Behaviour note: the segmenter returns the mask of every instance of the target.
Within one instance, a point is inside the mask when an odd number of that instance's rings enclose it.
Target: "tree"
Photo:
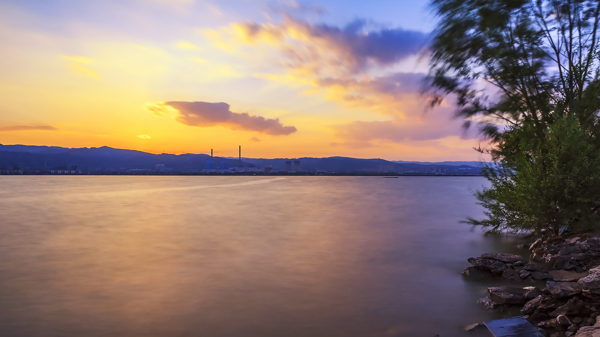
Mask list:
[[[600,70],[599,47],[600,1],[552,0],[433,0],[432,5],[440,20],[432,44],[432,58],[429,78],[433,94],[432,105],[439,104],[450,95],[457,101],[458,115],[466,118],[465,127],[469,127],[473,121],[482,123],[481,131],[490,141],[490,149],[478,151],[489,153],[494,163],[483,167],[483,172],[492,184],[476,194],[480,202],[486,209],[486,219],[479,221],[469,219],[471,223],[485,226],[489,232],[551,229],[555,233],[567,225],[572,231],[600,227],[600,117]]]

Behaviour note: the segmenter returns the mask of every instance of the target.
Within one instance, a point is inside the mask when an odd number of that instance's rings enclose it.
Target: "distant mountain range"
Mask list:
[[[88,171],[111,171],[154,170],[159,167],[172,172],[199,172],[205,169],[234,168],[239,170],[248,169],[262,169],[269,166],[274,171],[290,171],[290,167],[298,171],[298,166],[291,166],[289,161],[299,161],[300,171],[311,172],[388,172],[430,174],[479,174],[478,162],[421,162],[389,161],[381,159],[362,159],[342,157],[278,159],[263,159],[243,158],[241,162],[236,158],[213,157],[205,154],[154,154],[133,150],[117,149],[108,147],[90,148],[72,148],[41,146],[15,145],[0,145],[0,169],[7,170],[17,167],[22,170],[49,170],[77,166],[77,170]]]

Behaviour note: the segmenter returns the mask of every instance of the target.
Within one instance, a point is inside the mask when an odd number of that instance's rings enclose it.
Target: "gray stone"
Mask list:
[[[523,304],[527,301],[524,296],[528,291],[528,290],[522,288],[505,286],[499,287],[492,287],[488,288],[488,292],[491,300],[499,304]]]
[[[518,255],[503,253],[486,253],[481,255],[481,258],[488,259],[497,260],[506,263],[508,263],[525,262],[524,258]]]
[[[552,315],[550,316],[557,317],[562,315],[569,316],[573,316],[579,314],[584,308],[584,302],[575,298],[571,298],[567,303],[561,306],[549,314]]]
[[[523,269],[530,271],[541,271],[541,268],[533,264],[530,264],[528,263],[524,265]]]
[[[584,292],[596,294],[600,294],[600,272],[598,272],[596,268],[589,270],[590,274],[587,276],[582,278],[577,281],[578,284]]]
[[[532,279],[540,281],[542,280],[546,280],[551,279],[551,278],[550,274],[544,272],[536,271],[535,271],[531,273],[531,275]]]
[[[558,298],[562,298],[569,297],[581,292],[581,287],[578,283],[574,282],[560,282],[548,281],[547,284],[546,290],[548,290],[554,297]]]
[[[485,328],[485,325],[481,323],[476,323],[469,325],[465,327],[466,332],[467,331],[471,331],[482,328]]]
[[[522,289],[524,289],[527,291],[524,296],[524,297],[526,300],[530,300],[535,298],[539,296],[543,293],[539,288],[535,287],[526,287]]]
[[[600,337],[600,327],[594,327],[586,326],[580,328],[575,335],[575,337]]]
[[[474,279],[480,279],[484,278],[489,277],[491,276],[490,272],[478,268],[472,267],[467,267],[462,273],[462,274],[465,278]]]
[[[476,258],[469,258],[468,261],[474,267],[482,270],[489,271],[496,275],[501,275],[506,269],[506,265],[502,262],[494,259],[490,259],[478,257]]]
[[[542,303],[543,299],[542,297],[537,297],[527,302],[521,310],[521,314],[529,315],[533,313],[540,305]]]
[[[498,308],[500,305],[491,300],[489,296],[487,297],[481,298],[476,302],[479,304],[483,306],[487,309],[490,310]]]
[[[521,281],[521,278],[519,274],[516,270],[512,269],[507,269],[503,272],[502,277],[508,280],[515,281]]]
[[[567,282],[571,282],[576,281],[588,275],[588,272],[580,273],[570,271],[560,270],[554,270],[548,272],[554,281]]]

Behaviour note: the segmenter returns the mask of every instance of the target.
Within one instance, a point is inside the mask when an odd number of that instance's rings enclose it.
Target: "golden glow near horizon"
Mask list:
[[[404,19],[384,27],[340,18],[361,16],[364,11],[356,4],[356,13],[335,14],[349,10],[344,2],[332,1],[320,6],[292,1],[263,1],[230,3],[187,0],[181,1],[142,0],[73,1],[63,0],[49,5],[31,1],[13,1],[0,4],[0,39],[4,46],[0,58],[0,143],[78,147],[110,146],[159,153],[208,153],[212,147],[218,156],[235,156],[241,144],[247,157],[345,156],[399,160],[479,160],[472,147],[478,145],[478,139],[465,137],[459,120],[452,120],[452,106],[426,112],[420,84],[428,63],[423,49],[426,33],[432,29]],[[380,10],[382,17],[388,10],[382,2]],[[380,13],[372,12],[369,19],[377,20]]]

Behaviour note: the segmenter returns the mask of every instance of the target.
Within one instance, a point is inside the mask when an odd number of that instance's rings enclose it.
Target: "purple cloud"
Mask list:
[[[226,103],[193,102],[172,101],[163,103],[163,104],[177,110],[179,114],[175,118],[175,120],[185,125],[203,127],[220,125],[235,130],[241,130],[254,131],[272,135],[288,135],[298,130],[293,126],[283,126],[278,119],[266,119],[261,116],[254,116],[247,113],[239,113],[230,111],[230,106]]]

